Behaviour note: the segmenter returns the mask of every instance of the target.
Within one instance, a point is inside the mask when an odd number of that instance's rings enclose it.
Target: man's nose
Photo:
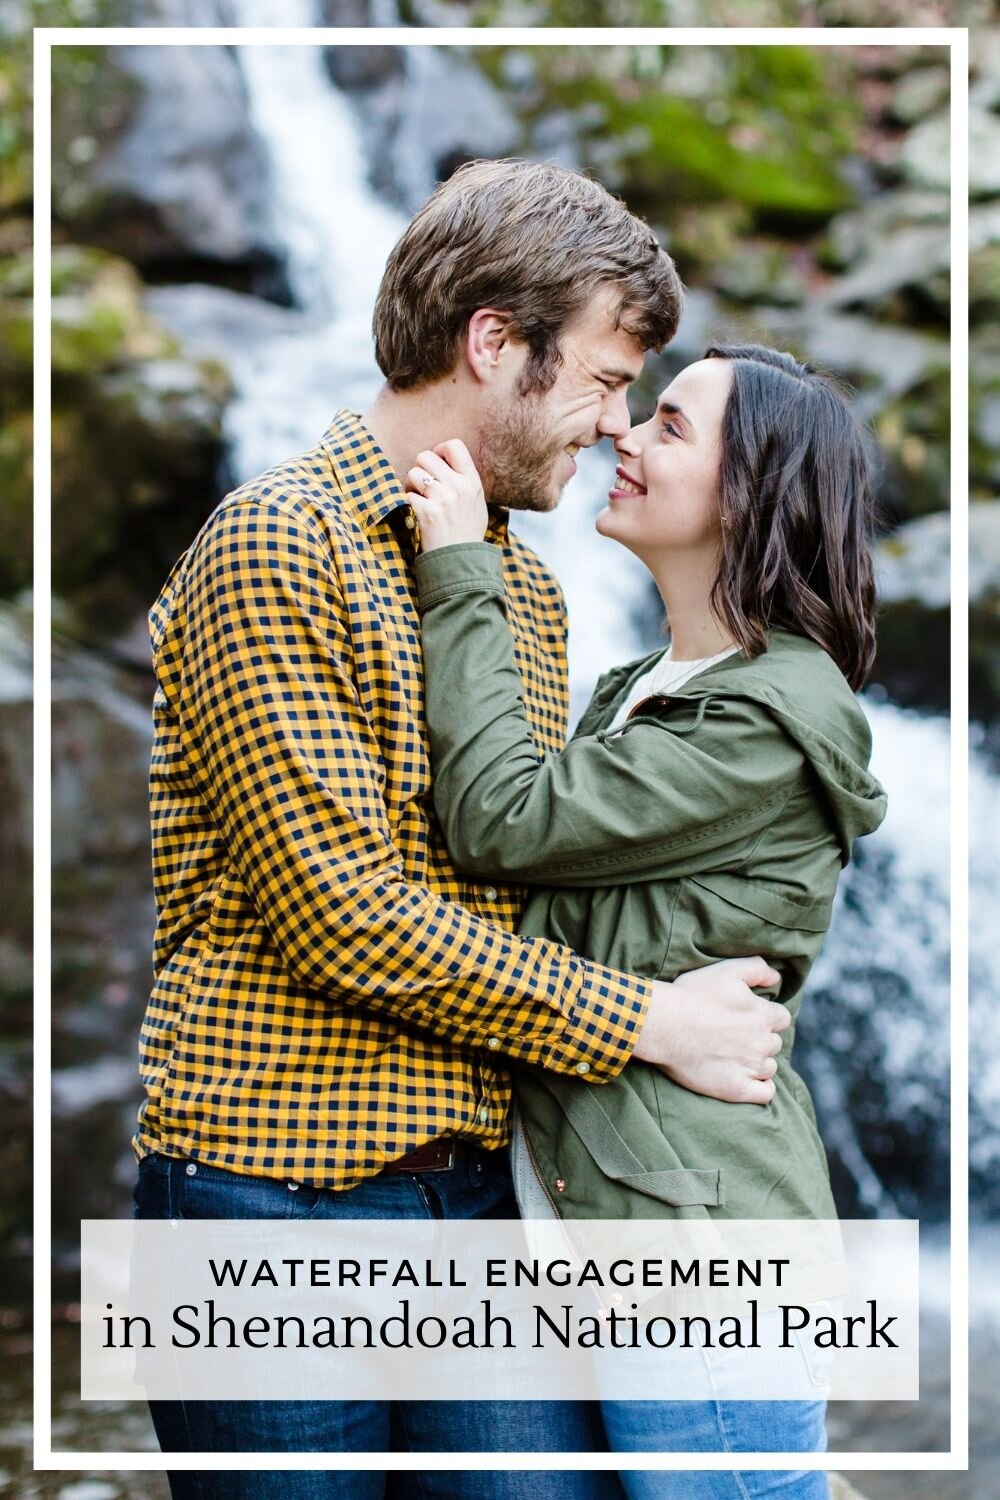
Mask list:
[[[601,416],[598,423],[598,430],[602,436],[609,436],[616,439],[623,437],[630,430],[631,422],[625,389],[609,392],[602,406]]]

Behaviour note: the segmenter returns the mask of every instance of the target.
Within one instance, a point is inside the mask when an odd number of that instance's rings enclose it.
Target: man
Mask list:
[[[778,978],[760,959],[727,964],[665,985],[614,972],[548,942],[516,937],[523,892],[468,880],[452,867],[431,808],[413,564],[420,538],[401,483],[419,451],[461,437],[472,451],[492,506],[488,537],[500,547],[527,708],[541,751],[562,746],[566,732],[565,623],[559,585],[507,528],[508,508],[551,510],[575,470],[574,453],[629,427],[625,393],[648,350],[675,333],[682,293],[673,265],[645,226],[593,181],[551,165],[474,162],[438,188],[391,254],[374,315],[376,356],[387,383],[365,419],[340,411],[318,448],[263,475],[226,498],[176,567],[151,615],[158,686],[151,788],[157,905],[156,978],[141,1041],[146,1100],[138,1126],[139,1216],[338,1218],[514,1216],[507,1157],[510,1059],[601,1085],[636,1055],[692,1088],[728,1100],[767,1102],[786,1011],[750,992]],[[156,1403],[153,1410],[162,1446],[171,1449],[379,1451],[394,1441],[414,1451],[588,1449],[587,1409],[562,1403],[368,1403]],[[173,1476],[174,1495],[381,1495],[381,1474],[323,1475],[262,1475]],[[532,1475],[530,1492],[540,1497],[602,1495],[602,1476]],[[526,1494],[527,1476],[476,1476],[478,1496]],[[422,1475],[421,1494],[462,1494],[460,1477]]]

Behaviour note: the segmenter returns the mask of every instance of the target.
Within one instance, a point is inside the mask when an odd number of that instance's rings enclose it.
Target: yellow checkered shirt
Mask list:
[[[517,936],[523,890],[472,882],[454,870],[435,819],[423,711],[420,628],[415,599],[413,514],[387,460],[357,416],[341,411],[317,449],[269,471],[227,496],[174,569],[150,615],[157,682],[150,791],[157,918],[154,983],[142,1031],[141,1066],[146,1094],[135,1142],[137,1152],[190,1157],[241,1173],[334,1188],[349,1188],[415,1147],[447,1132],[496,1148],[509,1138],[510,1079],[505,1057],[600,1081],[618,1073],[633,1049],[650,985],[582,959],[555,943]],[[495,514],[488,535],[503,548],[510,615],[529,719],[543,753],[563,746],[567,716],[564,607],[556,580]]]

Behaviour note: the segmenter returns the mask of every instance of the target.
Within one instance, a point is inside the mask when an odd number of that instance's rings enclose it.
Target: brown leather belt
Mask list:
[[[419,1173],[449,1170],[468,1152],[469,1146],[453,1137],[443,1136],[424,1144],[392,1162],[382,1169],[384,1173]]]

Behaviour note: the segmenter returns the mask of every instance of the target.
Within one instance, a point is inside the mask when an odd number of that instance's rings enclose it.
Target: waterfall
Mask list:
[[[802,1032],[826,1140],[852,1183],[859,1210],[887,1214],[919,1208],[922,1218],[945,1213],[945,1132],[948,987],[947,914],[949,763],[946,723],[872,698],[867,704],[874,734],[874,768],[890,792],[886,825],[864,843],[859,864],[845,875],[831,934],[813,977],[814,1019]],[[405,220],[377,200],[366,181],[359,117],[327,79],[319,47],[238,47],[253,121],[271,156],[275,186],[275,220],[287,243],[291,281],[304,316],[300,326],[235,359],[233,372],[239,390],[228,417],[234,469],[239,480],[316,443],[338,405],[364,410],[380,383],[371,353],[370,316],[382,268]],[[613,454],[606,445],[580,455],[578,474],[554,516],[517,516],[515,529],[553,566],[565,588],[571,618],[570,653],[574,707],[579,712],[599,671],[652,648],[659,638],[647,574],[635,558],[598,537],[592,526],[613,473]],[[997,793],[983,761],[974,766],[983,835],[976,853],[983,881],[974,963],[986,967],[987,898],[995,906],[999,872],[984,847],[989,814],[996,814]],[[233,0],[234,21],[242,25],[313,25],[309,0]],[[911,1181],[925,1177],[926,1196],[899,1200],[884,1156],[869,1149],[888,1123],[899,1126],[891,1149],[911,1157]],[[978,1079],[983,1115],[1000,1096],[1000,1077]],[[984,1144],[983,1173],[994,1167]]]

